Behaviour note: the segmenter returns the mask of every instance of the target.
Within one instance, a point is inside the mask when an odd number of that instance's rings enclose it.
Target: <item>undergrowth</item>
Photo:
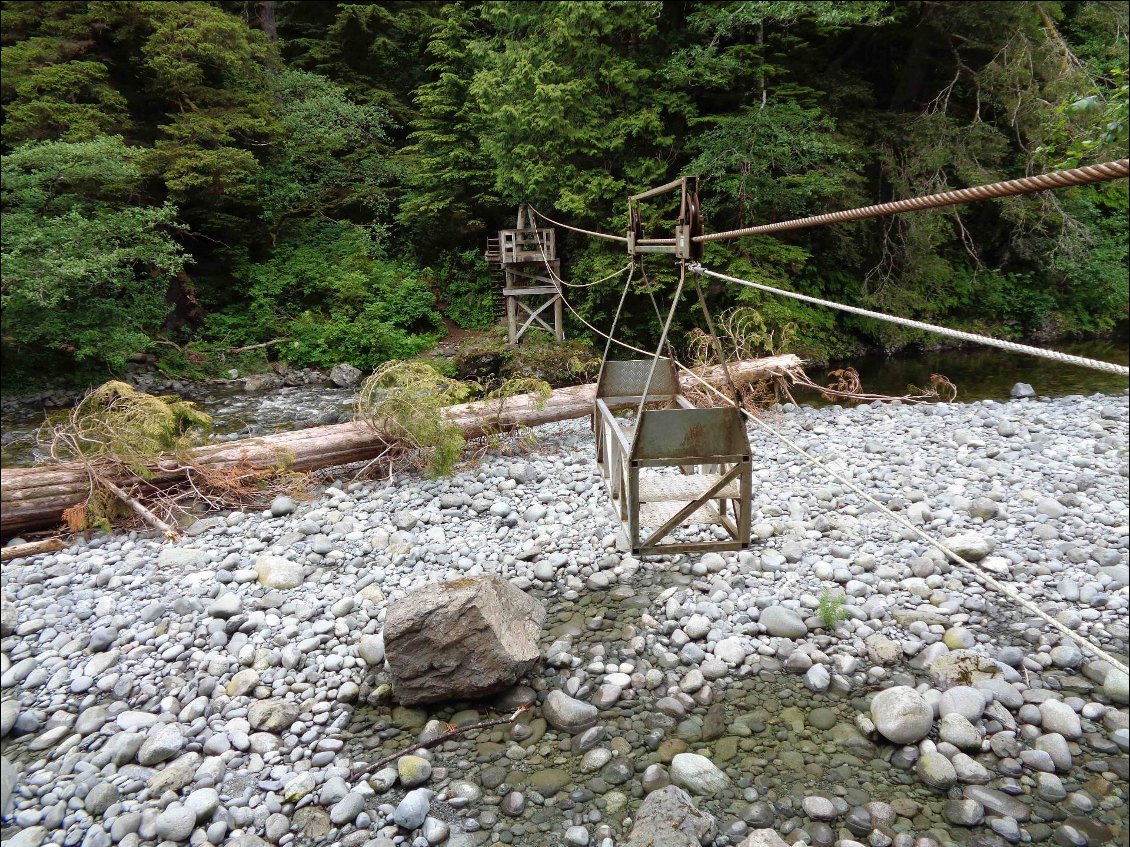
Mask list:
[[[846,597],[840,593],[835,593],[825,590],[821,596],[817,609],[817,613],[825,630],[835,630],[836,625],[847,618],[849,614],[846,609]]]
[[[463,427],[447,418],[444,409],[479,394],[493,415],[480,428],[489,445],[500,435],[517,429],[506,416],[520,397],[537,409],[544,408],[552,392],[550,385],[543,380],[528,378],[507,379],[486,390],[477,382],[456,380],[442,373],[429,361],[413,360],[387,362],[365,380],[358,395],[355,417],[375,430],[387,445],[387,452],[406,448],[413,456],[409,463],[419,466],[430,479],[449,475],[462,455],[467,442]]]

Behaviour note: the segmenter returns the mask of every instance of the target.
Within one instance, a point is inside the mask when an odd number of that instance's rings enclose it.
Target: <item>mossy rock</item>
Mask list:
[[[453,362],[456,378],[463,380],[472,380],[480,382],[488,382],[500,379],[503,369],[510,364],[515,350],[507,343],[506,338],[495,334],[471,341],[460,347],[454,355]]]

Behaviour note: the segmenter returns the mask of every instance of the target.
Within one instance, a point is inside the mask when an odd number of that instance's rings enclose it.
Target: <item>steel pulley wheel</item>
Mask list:
[[[687,223],[690,228],[690,235],[691,239],[690,250],[691,257],[697,260],[703,258],[704,243],[693,239],[704,234],[704,226],[700,203],[697,192],[691,192],[688,197],[688,218]]]

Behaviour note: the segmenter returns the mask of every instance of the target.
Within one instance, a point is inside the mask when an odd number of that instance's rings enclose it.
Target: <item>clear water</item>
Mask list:
[[[958,387],[957,402],[969,402],[986,399],[1007,400],[1014,385],[1019,382],[1030,384],[1038,394],[1053,397],[1072,395],[1117,394],[1128,389],[1128,381],[1126,377],[1037,357],[978,347],[976,348],[891,356],[873,355],[846,362],[834,363],[830,368],[809,370],[809,375],[819,384],[827,384],[826,372],[849,364],[859,372],[864,391],[895,396],[908,393],[908,386],[929,386],[931,374],[942,374]],[[1053,348],[1060,352],[1125,365],[1130,364],[1130,342],[1123,333],[1118,338],[1060,343]],[[821,401],[798,395],[797,399],[817,406]]]

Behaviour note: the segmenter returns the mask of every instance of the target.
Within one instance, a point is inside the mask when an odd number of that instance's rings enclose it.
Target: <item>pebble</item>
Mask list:
[[[196,816],[193,811],[180,803],[172,803],[156,818],[155,825],[156,834],[166,840],[178,842],[187,840],[195,828],[196,824]]]
[[[766,496],[756,503],[754,551],[638,560],[622,545],[591,462],[591,436],[580,421],[538,428],[548,448],[520,462],[491,454],[440,481],[400,474],[391,481],[338,484],[307,500],[205,522],[178,546],[141,535],[97,535],[61,552],[5,565],[0,729],[39,764],[23,771],[8,810],[21,838],[66,847],[134,847],[162,841],[243,847],[335,842],[347,847],[564,843],[574,847],[622,847],[621,821],[672,783],[691,790],[697,808],[719,816],[715,844],[788,842],[899,847],[946,843],[1099,842],[1077,818],[1106,823],[1127,797],[1124,762],[1126,678],[964,575],[839,487],[768,442],[755,472]],[[858,456],[875,446],[866,481],[877,497],[1115,654],[1126,648],[1125,397],[987,404],[891,405],[784,411],[779,422],[793,437]],[[497,572],[521,589],[558,600],[547,629],[548,668],[526,677],[524,689],[456,716],[442,707],[388,708],[382,621],[388,605],[422,583]],[[473,722],[532,703],[520,720],[407,757],[358,783],[350,763],[406,746],[435,721]],[[847,617],[829,632],[815,610],[828,589],[844,595]]]
[[[390,819],[397,825],[408,830],[414,830],[422,825],[428,814],[430,807],[432,792],[425,788],[419,788],[408,792],[390,815]]]

